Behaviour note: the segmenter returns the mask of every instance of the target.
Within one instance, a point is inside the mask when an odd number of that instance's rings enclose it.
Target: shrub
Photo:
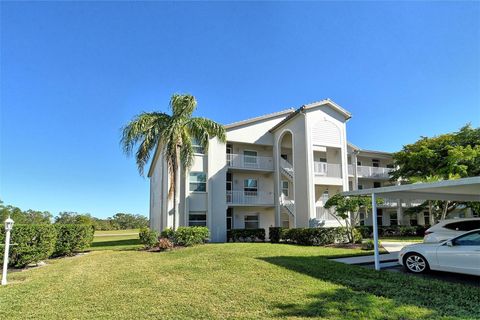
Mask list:
[[[286,229],[282,231],[281,239],[288,243],[291,243],[300,245],[315,246],[331,244],[336,243],[341,243],[348,242],[348,229],[344,227],[338,227],[336,228],[298,228]],[[355,243],[359,243],[362,238],[360,232],[354,230],[353,235]]]
[[[53,256],[70,256],[77,252],[81,251],[89,247],[93,241],[94,231],[94,227],[89,224],[54,224],[55,228],[57,232],[57,239]]]
[[[368,239],[364,241],[363,241],[361,245],[361,249],[364,250],[373,250],[374,248],[374,241],[372,239]],[[379,242],[379,247],[381,244],[379,240]]]
[[[283,228],[281,227],[270,227],[269,230],[269,234],[270,242],[273,243],[279,243],[282,237]]]
[[[158,242],[158,247],[160,251],[164,251],[172,249],[174,246],[172,242],[167,238],[160,238]]]
[[[51,256],[54,250],[57,236],[57,233],[54,225],[44,224],[15,224],[11,233],[11,241],[10,243],[15,245],[10,246],[9,265],[15,267],[24,267],[29,264],[38,262]],[[5,232],[2,227],[0,230],[0,243],[5,243]],[[0,250],[0,258],[2,262],[3,260],[4,249]]]
[[[258,229],[232,229],[230,232],[230,239],[228,239],[234,242],[246,242],[265,241],[265,229],[261,228]]]
[[[168,229],[164,229],[160,234],[160,236],[164,238],[168,238],[169,240],[173,241],[174,235],[175,233],[173,229],[171,228],[166,228]]]
[[[142,228],[139,233],[139,237],[140,241],[144,246],[147,250],[157,245],[159,236],[157,231],[149,229],[150,228]]]
[[[208,240],[209,236],[209,231],[207,227],[194,226],[192,227],[179,227],[177,230],[173,231],[173,244],[180,246],[190,246],[198,244],[204,243]]]

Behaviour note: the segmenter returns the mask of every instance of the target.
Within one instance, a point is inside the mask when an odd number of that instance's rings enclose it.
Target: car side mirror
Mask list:
[[[450,240],[446,242],[446,245],[449,247],[453,247],[453,242]]]

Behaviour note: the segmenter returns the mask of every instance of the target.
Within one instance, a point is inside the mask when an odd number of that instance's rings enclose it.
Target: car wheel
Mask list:
[[[429,265],[427,260],[421,254],[415,253],[408,253],[404,258],[404,267],[405,267],[407,271],[414,273],[423,273],[428,271],[429,269]]]

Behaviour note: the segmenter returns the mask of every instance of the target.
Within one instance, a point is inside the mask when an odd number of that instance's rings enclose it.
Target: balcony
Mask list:
[[[341,170],[341,165],[339,164],[333,164],[325,162],[314,162],[314,171],[315,175],[329,177],[336,178],[340,178],[342,177]]]
[[[238,191],[226,191],[226,200],[227,204],[231,205],[254,206],[260,205],[261,206],[274,206],[274,201],[273,192],[251,191],[245,191],[242,190]]]
[[[379,204],[378,207],[383,208],[394,208],[398,207],[398,199],[386,198],[382,198],[383,202],[384,203]],[[402,200],[402,207],[406,208],[413,207],[417,206],[423,203],[425,200],[416,199],[414,200]]]
[[[326,208],[317,206],[316,209],[316,219],[322,221],[338,221],[334,214],[334,210],[333,208],[327,209]]]
[[[274,168],[273,163],[273,158],[271,157],[255,156],[251,156],[239,154],[227,154],[227,166],[231,168],[262,170],[273,171]]]
[[[389,172],[393,170],[393,168],[378,167],[368,166],[357,166],[357,176],[360,178],[377,178],[388,179],[389,177]],[[353,166],[352,168],[352,175],[353,173]],[[350,170],[349,168],[349,172],[350,174]]]

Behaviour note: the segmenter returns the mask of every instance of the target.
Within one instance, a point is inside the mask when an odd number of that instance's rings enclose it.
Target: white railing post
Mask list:
[[[5,232],[6,230],[5,245],[4,258],[1,285],[6,285],[7,283],[7,273],[9,258],[10,237],[10,233],[13,227],[14,222],[9,216],[5,221]]]

